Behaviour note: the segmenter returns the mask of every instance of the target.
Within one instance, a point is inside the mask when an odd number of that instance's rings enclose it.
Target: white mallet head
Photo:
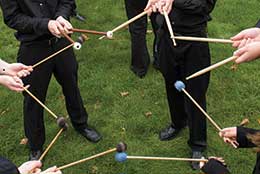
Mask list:
[[[83,45],[78,42],[75,42],[73,48],[76,50],[80,50],[82,46]]]
[[[109,37],[109,39],[113,38],[113,32],[112,31],[108,31],[106,35],[108,39]]]

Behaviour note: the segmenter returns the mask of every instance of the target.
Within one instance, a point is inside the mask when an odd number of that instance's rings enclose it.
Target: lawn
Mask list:
[[[170,123],[163,78],[160,73],[151,67],[145,79],[139,79],[129,70],[130,60],[130,42],[129,34],[126,29],[115,34],[115,40],[98,40],[96,36],[91,36],[80,51],[76,52],[79,65],[79,81],[81,93],[88,112],[90,125],[98,129],[104,138],[97,144],[93,144],[87,141],[75,132],[71,126],[59,139],[44,160],[44,168],[55,165],[60,166],[107,150],[114,147],[120,141],[125,141],[128,145],[128,155],[173,157],[190,157],[190,150],[187,144],[188,134],[188,129],[183,130],[176,139],[166,142],[159,141],[158,132]],[[251,63],[240,65],[236,71],[230,70],[231,63],[211,72],[211,81],[207,96],[208,104],[208,112],[221,127],[225,127],[238,125],[245,116],[250,120],[249,127],[256,128],[260,127],[257,121],[260,117],[260,81],[259,60]],[[24,138],[22,105],[23,99],[22,94],[11,92],[0,86],[1,101],[0,106],[0,155],[8,158],[19,165],[28,160],[28,147],[20,144],[20,140]],[[115,162],[113,154],[106,156],[63,170],[63,174],[117,174],[121,173],[136,174],[195,174],[200,172],[191,170],[189,163],[183,162],[137,161],[132,161],[122,164]],[[228,38],[245,28],[253,26],[259,18],[258,10],[259,4],[258,0],[247,1],[219,0],[212,15],[213,19],[209,24],[209,37],[218,38]],[[78,11],[87,17],[87,23],[82,23],[73,19],[72,24],[77,28],[81,28],[107,31],[120,24],[126,20],[123,1],[115,0],[98,1],[94,0],[78,0]],[[208,124],[208,147],[206,152],[207,156],[223,156],[233,174],[251,174],[255,161],[255,152],[251,149],[235,149],[223,143],[212,124]],[[19,44],[14,38],[13,33],[2,21],[0,25],[0,57],[9,62],[15,62]],[[57,82],[53,79],[50,84],[46,104],[53,112],[59,115],[67,115],[61,89]],[[212,63],[217,62],[232,55],[233,49],[230,45],[218,44],[211,44]],[[51,116],[46,112],[45,116],[46,134],[45,148],[59,130]],[[151,49],[153,35],[148,33],[148,42]],[[121,96],[121,92],[129,92],[129,96]],[[147,116],[148,111],[153,114]]]

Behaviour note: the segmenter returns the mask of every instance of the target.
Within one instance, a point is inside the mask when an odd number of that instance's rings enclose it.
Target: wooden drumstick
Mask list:
[[[233,56],[231,57],[226,59],[222,61],[212,65],[193,74],[187,77],[186,76],[186,80],[189,80],[196,77],[206,73],[223,65],[229,62],[236,60],[238,58],[237,56]]]
[[[174,35],[171,23],[168,15],[165,9],[163,9],[163,11],[166,23],[170,34],[170,36],[173,42],[173,45],[176,46],[175,36]]]
[[[58,116],[55,114],[45,105],[36,97],[26,88],[25,87],[23,88],[25,92],[26,92],[37,102],[46,110],[56,119],[58,119]]]
[[[62,49],[51,55],[37,63],[32,66],[32,68],[34,68],[45,62],[50,59],[54,57],[64,51],[74,46],[74,43],[71,44]]]
[[[115,28],[108,32],[106,32],[111,34],[111,35],[115,32],[127,26],[131,23],[144,16],[148,14],[148,11],[143,11],[143,12],[134,17],[123,23]],[[98,39],[102,39],[106,37],[107,36],[103,36]]]
[[[143,160],[156,160],[171,161],[187,161],[194,162],[192,161],[197,162],[208,162],[208,160],[206,159],[201,158],[201,159],[184,158],[178,158],[162,157],[154,157],[138,156],[127,156],[127,159]]]
[[[57,140],[58,138],[64,130],[64,128],[61,128],[60,130],[54,138],[46,149],[42,154],[39,159],[41,162],[46,155],[50,149],[54,144]]]
[[[223,39],[207,38],[198,37],[182,36],[174,36],[174,39],[177,40],[193,41],[204,42],[220,43],[228,44],[232,44],[234,42],[231,40],[227,39]]]
[[[206,113],[203,109],[193,98],[184,88],[182,90],[188,97],[197,107],[206,117],[214,126],[219,132],[222,130],[212,118]],[[229,139],[231,144],[234,148],[237,148],[237,146],[233,141]]]
[[[118,150],[115,148],[108,150],[104,152],[97,154],[81,160],[74,162],[68,164],[60,167],[56,170],[60,170],[71,167],[72,166],[85,162],[99,157],[106,155],[110,153],[112,153]]]
[[[91,30],[80,29],[74,28],[70,30],[74,32],[85,33],[99,35],[105,35],[108,33],[104,32],[103,32]]]
[[[61,31],[62,35],[70,42],[74,44],[76,42],[66,33]]]

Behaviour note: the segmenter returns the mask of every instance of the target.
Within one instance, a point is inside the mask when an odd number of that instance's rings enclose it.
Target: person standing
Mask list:
[[[69,21],[69,18],[76,6],[74,0],[39,0],[35,1],[27,0],[0,0],[0,4],[3,12],[4,22],[11,28],[16,30],[15,36],[20,42],[20,47],[18,53],[18,61],[26,65],[33,65],[71,43],[65,39],[61,37],[63,33],[71,34],[69,31],[72,27]],[[30,85],[30,91],[40,100],[44,103],[48,87],[52,74],[53,74],[60,85],[61,85],[65,100],[67,110],[74,128],[91,142],[98,142],[102,137],[93,129],[91,129],[87,123],[88,115],[84,107],[78,86],[78,65],[72,48],[61,53],[54,59],[52,59],[37,67],[31,75],[23,78],[23,82]],[[26,93],[24,93],[24,124],[25,134],[29,141],[30,154],[29,157],[30,160],[37,160],[41,156],[42,150],[45,140],[45,130],[43,116],[43,108],[32,98]]]
[[[147,17],[146,15],[141,18],[137,20],[129,25],[129,30],[131,38],[131,64],[130,68],[138,77],[143,78],[146,74],[147,73],[150,62],[150,58],[146,42],[147,24]],[[125,0],[125,6],[128,19],[130,19],[139,14],[142,13],[148,1],[149,0]],[[153,54],[154,60],[153,64],[156,69],[159,69],[159,62],[157,53],[156,38],[156,31],[158,27],[157,26],[155,20],[156,14],[152,14],[150,17],[153,30],[153,32],[155,35],[153,46]]]
[[[202,153],[206,148],[207,144],[206,142],[207,136],[206,119],[202,112],[183,94],[177,91],[174,85],[177,80],[185,81],[185,77],[210,65],[210,52],[208,43],[184,41],[180,41],[176,40],[178,46],[173,46],[167,26],[163,16],[161,14],[159,19],[155,21],[162,21],[160,25],[160,36],[158,44],[158,48],[160,63],[160,69],[164,78],[167,96],[171,119],[171,124],[161,131],[159,135],[160,140],[162,141],[174,139],[181,130],[188,125],[190,137],[188,143],[192,151],[192,158],[202,158]],[[207,37],[207,23],[210,18],[209,13],[214,9],[214,2],[210,0],[150,0],[147,5],[146,9],[156,9],[163,14],[163,10],[169,13],[170,18],[174,34],[176,35],[200,37]],[[209,82],[210,74],[208,73],[186,82],[186,89],[204,110],[206,110],[206,94]],[[199,169],[199,162],[192,162],[191,167],[197,170]]]

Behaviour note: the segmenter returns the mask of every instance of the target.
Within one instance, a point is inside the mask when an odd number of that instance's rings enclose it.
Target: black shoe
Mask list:
[[[202,152],[200,151],[192,151],[192,159],[199,159],[203,158]],[[191,166],[193,170],[200,170],[200,164],[199,166],[200,162],[191,162]]]
[[[94,143],[96,143],[101,139],[101,135],[96,131],[93,129],[87,127],[87,128],[77,130],[80,134],[90,141]]]
[[[32,161],[39,160],[39,159],[42,154],[42,150],[31,150],[30,153],[29,157],[29,161]]]
[[[174,127],[171,125],[169,126],[160,132],[159,137],[161,141],[164,141],[174,139],[180,131],[182,129],[178,129]]]
[[[131,68],[130,68],[133,73],[140,78],[144,78],[147,72],[147,68],[146,70],[136,70],[132,65]]]

